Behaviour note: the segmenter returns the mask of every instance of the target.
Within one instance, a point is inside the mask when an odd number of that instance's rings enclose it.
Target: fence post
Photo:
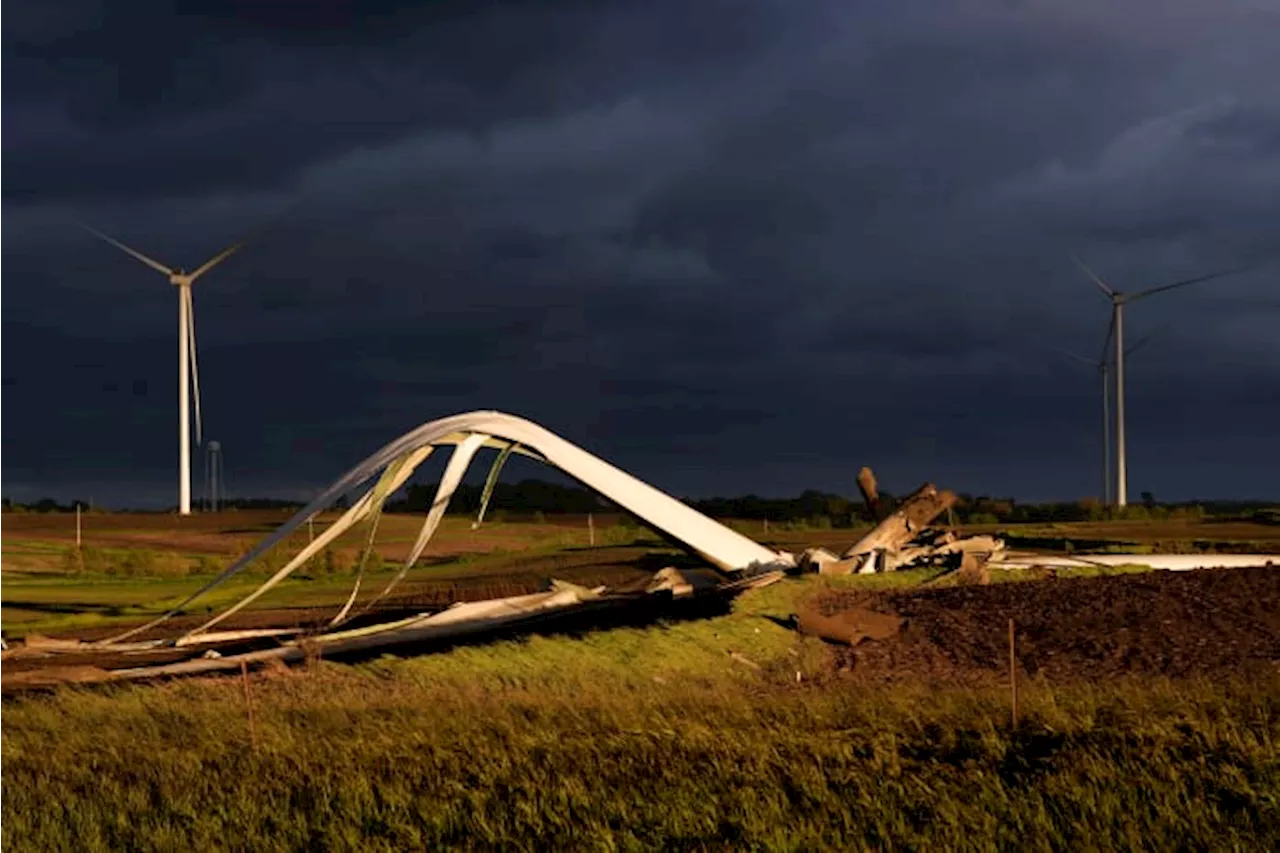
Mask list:
[[[242,677],[243,689],[246,708],[251,747],[256,750],[256,733],[250,691],[247,662],[243,660],[240,663]]]
[[[1011,696],[1011,722],[1014,729],[1018,727],[1018,696],[1016,663],[1015,620],[1011,617],[1008,621],[1009,665]]]

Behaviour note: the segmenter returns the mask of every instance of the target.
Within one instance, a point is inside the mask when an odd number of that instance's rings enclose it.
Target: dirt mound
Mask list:
[[[1280,571],[1268,568],[1146,573],[1111,577],[1070,578],[913,590],[890,593],[828,593],[815,603],[824,617],[835,619],[841,612],[870,610],[903,618],[902,630],[892,637],[833,650],[835,668],[858,680],[981,683],[1004,678],[1008,667],[1007,625],[1011,616],[1017,625],[1019,667],[1027,675],[1049,680],[1096,679],[1135,672],[1173,677],[1208,676],[1276,667],[1280,662]]]
[[[831,615],[824,614],[820,609],[812,607],[803,608],[795,620],[796,627],[800,632],[835,642],[856,645],[864,639],[883,640],[896,635],[901,629],[904,620],[898,616],[878,612],[862,607],[855,606],[850,608],[842,609]]]

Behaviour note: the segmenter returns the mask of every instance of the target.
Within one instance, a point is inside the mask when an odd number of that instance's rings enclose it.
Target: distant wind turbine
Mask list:
[[[1155,294],[1223,277],[1246,270],[1250,266],[1242,266],[1153,287],[1134,293],[1127,293],[1114,289],[1105,282],[1077,256],[1071,255],[1076,263],[1112,303],[1112,314],[1107,344],[1114,335],[1114,359],[1116,402],[1115,425],[1116,447],[1116,506],[1123,507],[1127,505],[1127,461],[1126,457],[1124,343],[1123,309],[1126,304]]]
[[[190,403],[189,394],[194,391],[196,443],[202,444],[202,431],[192,292],[191,287],[195,281],[242,248],[246,241],[242,240],[224,249],[190,273],[178,268],[171,268],[87,225],[79,223],[82,228],[133,257],[144,264],[167,276],[170,284],[178,288],[179,438],[179,511],[182,516],[191,514]]]
[[[1109,348],[1111,336],[1110,330],[1097,362],[1073,352],[1062,348],[1057,351],[1096,370],[1101,381],[1102,446],[1101,455],[1101,500],[1103,506],[1110,506],[1112,502],[1111,433],[1110,377],[1113,364],[1113,358]],[[1142,338],[1126,350],[1126,356],[1131,355],[1146,344],[1157,333],[1153,332]]]

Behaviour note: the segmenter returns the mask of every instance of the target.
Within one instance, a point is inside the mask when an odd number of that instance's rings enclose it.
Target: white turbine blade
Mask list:
[[[1134,300],[1158,293],[1231,275],[1250,269],[1250,266],[1246,265],[1195,277],[1151,288],[1139,292],[1128,298]]]
[[[1055,347],[1055,351],[1078,362],[1091,366],[1095,366],[1095,362],[1091,360],[1063,348]]]
[[[199,277],[224,260],[237,252],[249,243],[258,240],[272,229],[284,218],[285,214],[297,206],[297,202],[291,204],[264,224],[251,231],[240,240],[223,250],[193,272],[190,277],[192,281]]]
[[[1162,326],[1142,337],[1131,346],[1127,348],[1125,352],[1126,356],[1133,353],[1148,343],[1168,326],[1162,325]]]
[[[1111,296],[1115,295],[1115,290],[1108,285],[1081,259],[1074,253],[1070,255],[1075,262],[1086,274],[1106,295]]]
[[[482,524],[502,469],[511,453],[516,449],[517,445],[513,444],[507,444],[500,451],[486,479],[482,494],[480,507],[476,520],[470,528],[475,530]]]
[[[155,260],[103,233],[83,223],[77,223],[83,229],[125,252],[148,266],[166,275],[173,275],[175,271]]]
[[[193,297],[190,287],[183,287],[184,297],[187,303],[188,343],[191,369],[195,422],[195,436],[197,446],[202,445],[202,431],[201,398],[199,384],[197,360],[196,354],[197,350],[195,338]]]
[[[244,244],[243,242],[238,242],[225,249],[203,264],[190,274],[190,280],[194,282],[198,278],[242,248]]]

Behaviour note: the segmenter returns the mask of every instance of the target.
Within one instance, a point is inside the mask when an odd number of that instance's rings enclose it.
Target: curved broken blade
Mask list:
[[[118,248],[148,266],[166,275],[176,274],[174,270],[113,238],[83,223],[76,222],[78,226],[108,243]]]
[[[517,443],[509,443],[501,449],[492,466],[484,484],[479,511],[476,519],[470,529],[475,530],[482,524],[495,489],[502,469],[512,452],[517,449]]]

